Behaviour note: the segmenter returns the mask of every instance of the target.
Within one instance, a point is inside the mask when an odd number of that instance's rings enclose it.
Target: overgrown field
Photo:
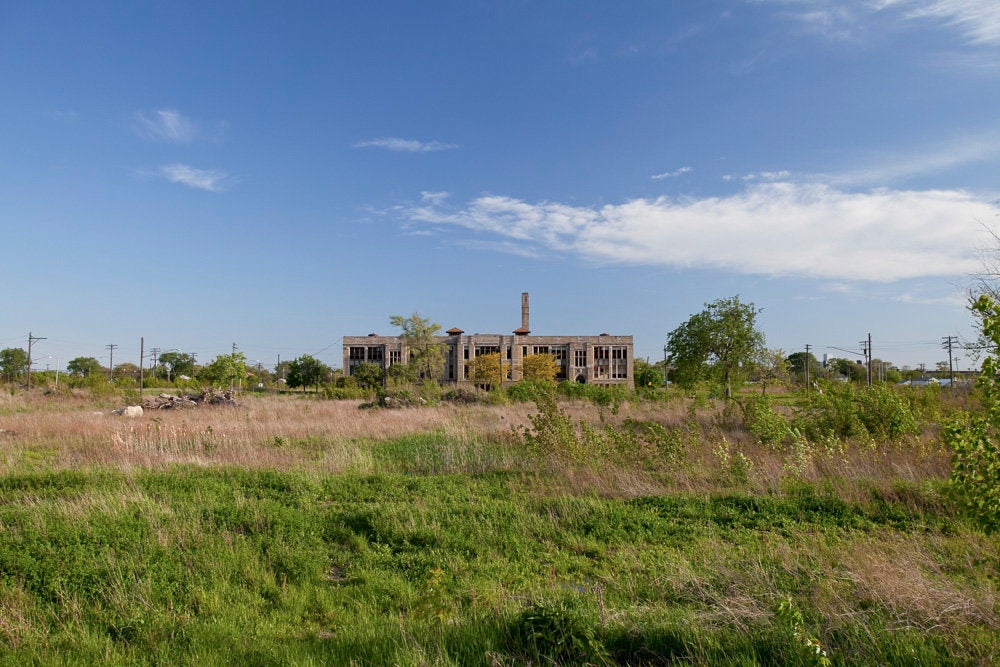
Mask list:
[[[358,402],[246,397],[240,407],[156,413],[125,422],[88,398],[3,396],[0,408],[0,660],[4,664],[663,664],[995,664],[1000,658],[1000,545],[958,515],[945,490],[950,461],[931,423],[917,410],[914,424],[883,440],[813,424],[786,419],[787,431],[756,405],[735,413],[711,402],[634,400],[601,409],[589,402],[435,405],[397,410],[358,410]]]

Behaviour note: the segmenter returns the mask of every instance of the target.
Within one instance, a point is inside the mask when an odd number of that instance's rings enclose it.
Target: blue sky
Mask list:
[[[342,335],[390,333],[389,316],[417,311],[448,328],[508,333],[520,325],[520,292],[531,292],[531,329],[538,334],[634,334],[637,356],[661,357],[666,334],[709,301],[735,295],[764,309],[759,320],[770,347],[846,356],[871,331],[875,357],[913,366],[942,361],[941,336],[972,333],[964,296],[1000,223],[1000,6],[993,0],[725,0],[680,2],[91,3],[7,2],[0,4],[0,219],[4,249],[0,347],[25,346],[28,332],[47,338],[35,347],[36,368],[78,356],[106,357],[106,344],[116,343],[115,361],[138,361],[140,336],[149,347],[196,352],[203,362],[238,345],[250,360],[269,365],[307,353],[339,367]]]

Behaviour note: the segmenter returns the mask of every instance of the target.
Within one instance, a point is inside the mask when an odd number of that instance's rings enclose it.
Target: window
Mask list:
[[[380,347],[367,347],[368,361],[381,364],[384,359],[384,349]]]
[[[549,354],[549,346],[533,346],[533,354],[537,355],[540,354]]]
[[[578,350],[574,350],[574,366],[580,368],[586,367],[587,363],[587,359],[586,350],[576,349]]]
[[[610,376],[610,346],[594,346],[594,371],[593,376],[597,379],[608,379]]]
[[[564,346],[554,346],[550,348],[550,353],[555,359],[558,366],[558,370],[556,375],[556,379],[563,380],[568,377],[567,361],[568,359],[568,347]]]
[[[402,360],[402,354],[400,350],[389,350],[389,365],[399,364]]]
[[[354,361],[365,361],[365,348],[358,346],[352,346],[349,350],[349,360]]]
[[[477,357],[488,354],[499,354],[500,350],[499,346],[489,346],[485,345],[481,346],[477,345],[475,348],[475,353]]]
[[[625,346],[613,346],[611,349],[611,377],[614,379],[625,379],[629,376],[627,374],[628,366],[628,348]]]

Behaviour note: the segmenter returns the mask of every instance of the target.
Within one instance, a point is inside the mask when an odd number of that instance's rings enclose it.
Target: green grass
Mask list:
[[[571,664],[592,663],[813,664],[814,659],[774,610],[789,595],[804,619],[805,631],[818,639],[835,664],[969,664],[995,661],[1000,650],[996,616],[997,544],[976,536],[952,511],[935,484],[871,493],[852,503],[817,484],[794,483],[769,496],[730,492],[622,498],[550,490],[540,473],[435,474],[436,458],[448,450],[434,435],[376,444],[372,456],[417,461],[408,473],[369,475],[184,467],[161,471],[31,472],[0,477],[0,660],[2,664],[62,663],[85,664]],[[865,570],[865,553],[882,553],[887,563],[914,571]],[[924,585],[931,600],[912,599],[913,582]],[[916,552],[911,563],[894,562]]]

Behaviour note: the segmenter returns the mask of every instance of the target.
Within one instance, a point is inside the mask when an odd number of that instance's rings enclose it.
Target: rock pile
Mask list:
[[[200,394],[188,394],[180,396],[174,396],[167,394],[160,394],[153,398],[143,399],[142,408],[150,410],[177,409],[194,408],[204,405],[224,405],[233,406],[237,405],[233,392],[228,390],[220,392],[210,389],[204,391]]]

